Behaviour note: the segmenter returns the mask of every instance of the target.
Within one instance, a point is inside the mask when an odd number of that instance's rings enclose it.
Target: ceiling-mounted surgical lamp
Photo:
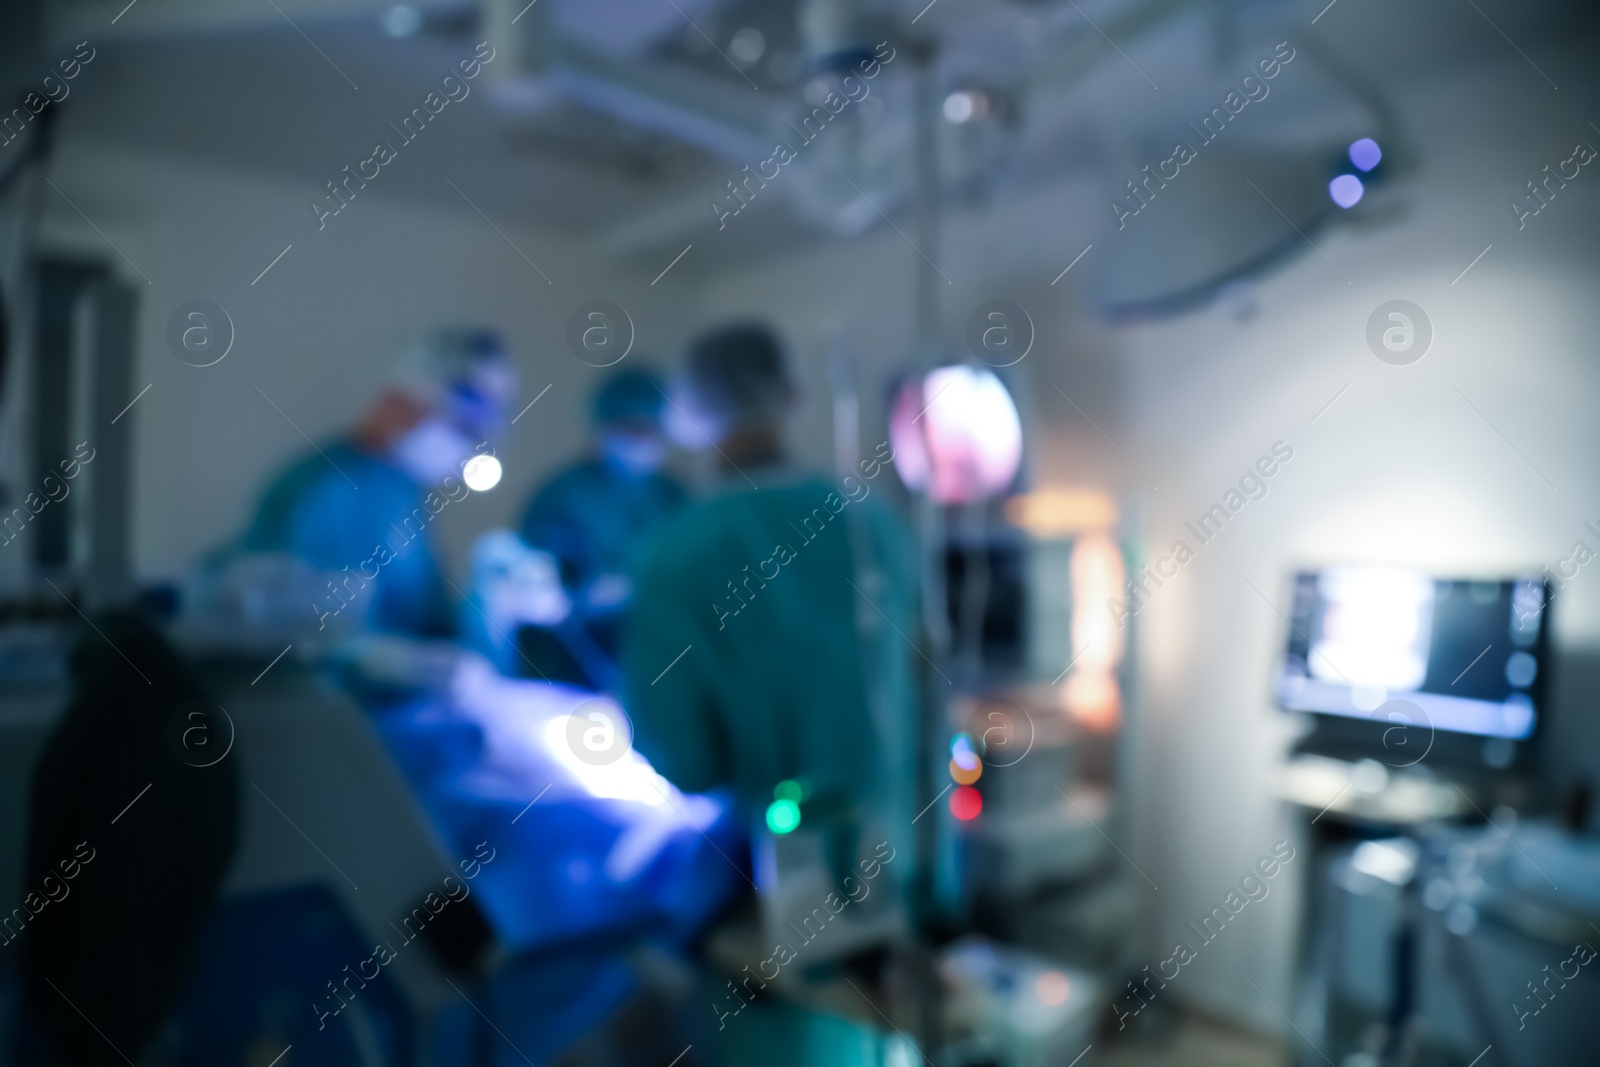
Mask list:
[[[1339,167],[1345,171],[1329,182],[1329,195],[1340,208],[1349,209],[1363,198],[1367,184],[1355,173],[1350,173],[1350,167],[1374,179],[1382,175],[1372,173],[1379,167],[1383,157],[1382,149],[1374,139],[1368,137],[1352,142],[1347,151],[1349,165]]]
[[[1150,167],[1112,201],[1118,227],[1096,267],[1091,290],[1102,312],[1116,321],[1160,318],[1185,313],[1211,302],[1229,289],[1310,251],[1309,234],[1353,211],[1372,194],[1375,185],[1405,170],[1412,158],[1389,99],[1356,70],[1323,47],[1308,41],[1297,45],[1318,68],[1360,104],[1365,114],[1353,131],[1367,134],[1354,140],[1306,149],[1203,142]]]
[[[842,237],[855,236],[881,221],[880,211],[892,213],[910,193],[913,126],[909,120],[910,94],[899,69],[908,65],[902,37],[897,48],[882,6],[857,0],[802,0],[796,12],[806,82],[775,135],[796,154],[792,164],[786,164],[786,193],[800,216]]]
[[[773,148],[768,133],[776,113],[761,92],[730,93],[723,80],[683,65],[652,60],[644,54],[679,16],[668,7],[666,20],[644,32],[634,28],[637,40],[607,48],[598,47],[593,32],[580,39],[566,27],[548,1],[529,5],[525,0],[486,0],[484,12],[487,34],[500,54],[485,70],[492,100],[503,110],[518,114],[538,114],[564,101],[692,145],[737,165],[762,159]],[[684,0],[693,13],[707,0]]]
[[[941,182],[952,195],[966,202],[982,202],[990,197],[1012,169],[1021,132],[1021,107],[1016,93],[997,86],[968,80],[959,82],[943,99],[941,109],[943,121],[939,135],[939,165]]]

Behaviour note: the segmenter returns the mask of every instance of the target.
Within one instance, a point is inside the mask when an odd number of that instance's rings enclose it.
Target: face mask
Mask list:
[[[638,478],[659,470],[665,460],[665,446],[659,438],[651,434],[612,433],[603,435],[601,443],[602,451],[606,459],[627,474]]]
[[[462,465],[472,454],[472,444],[467,438],[445,423],[433,418],[426,418],[393,444],[392,449],[394,461],[414,480],[424,486],[438,485],[445,477],[459,474]]]
[[[702,411],[689,390],[681,388],[675,391],[674,402],[663,412],[663,429],[672,443],[685,450],[698,451],[710,448],[720,440],[729,427],[729,420],[725,417]]]

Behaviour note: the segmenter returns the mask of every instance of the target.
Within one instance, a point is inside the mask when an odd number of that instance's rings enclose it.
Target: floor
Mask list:
[[[1285,1067],[1289,1062],[1287,1050],[1283,1043],[1235,1028],[1201,1016],[1184,1015],[1159,1033],[1138,1035],[1108,1046],[1095,1067],[1228,1067]]]

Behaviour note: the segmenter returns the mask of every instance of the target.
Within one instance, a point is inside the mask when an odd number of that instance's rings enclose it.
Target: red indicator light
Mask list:
[[[982,809],[982,796],[976,789],[969,786],[961,786],[953,791],[950,798],[950,809],[955,818],[962,821],[970,821],[978,817]]]

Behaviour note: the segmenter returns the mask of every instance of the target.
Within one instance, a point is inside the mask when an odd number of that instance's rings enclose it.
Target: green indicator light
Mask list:
[[[776,799],[798,803],[803,799],[803,788],[799,782],[792,780],[785,780],[778,783],[774,789],[774,795]]]
[[[765,816],[767,826],[774,834],[785,835],[797,829],[801,821],[801,814],[799,806],[793,799],[777,799],[767,807]]]

